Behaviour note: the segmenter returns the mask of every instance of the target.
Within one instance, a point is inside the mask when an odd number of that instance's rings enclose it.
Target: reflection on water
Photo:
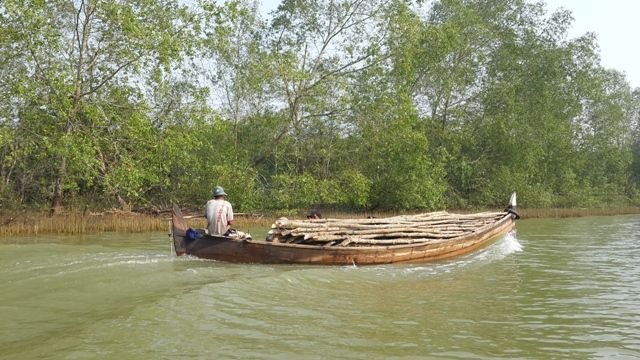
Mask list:
[[[297,359],[446,358],[455,359],[640,358],[640,217],[604,217],[579,219],[519,221],[517,235],[510,234],[493,245],[457,259],[426,264],[361,267],[281,266],[232,264],[170,256],[167,234],[124,235],[112,234],[77,237],[45,237],[0,240],[0,358],[14,359],[37,358],[286,358]]]

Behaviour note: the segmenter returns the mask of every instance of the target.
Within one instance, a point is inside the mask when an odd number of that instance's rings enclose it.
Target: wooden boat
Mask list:
[[[291,221],[284,219],[277,220],[267,240],[238,239],[229,237],[205,235],[203,230],[195,231],[188,227],[180,209],[174,205],[172,220],[172,236],[177,256],[188,254],[201,258],[238,263],[244,263],[342,265],[362,265],[423,262],[462,255],[492,243],[512,230],[516,219],[520,217],[515,210],[515,192],[508,208],[501,212],[469,214],[452,214],[441,212],[377,219],[346,220],[342,219],[327,219]]]

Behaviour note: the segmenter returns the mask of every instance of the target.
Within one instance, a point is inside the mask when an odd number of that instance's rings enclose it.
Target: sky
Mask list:
[[[617,70],[625,73],[632,88],[640,88],[640,46],[638,46],[638,36],[640,36],[640,0],[546,0],[548,12],[563,8],[572,12],[574,19],[573,27],[569,31],[569,37],[576,37],[588,32],[595,32],[600,50],[601,63],[604,67]]]
[[[570,38],[574,38],[589,32],[595,33],[600,50],[601,63],[605,68],[617,70],[625,74],[632,88],[640,88],[640,39],[640,0],[544,0],[547,4],[547,11],[551,12],[563,8],[572,12],[574,19],[573,27],[569,31]],[[275,9],[281,0],[261,0],[262,9],[268,11]]]

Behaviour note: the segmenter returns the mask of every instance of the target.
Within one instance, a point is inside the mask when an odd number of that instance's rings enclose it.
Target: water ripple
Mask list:
[[[136,358],[369,359],[373,358],[406,359],[640,359],[640,217],[615,217],[574,219],[519,221],[518,231],[481,250],[459,258],[418,265],[392,265],[365,267],[280,266],[229,264],[186,257],[178,258],[167,255],[166,243],[127,239],[107,246],[98,241],[4,244],[0,251],[0,278],[4,287],[0,295],[0,342],[7,359],[48,357],[59,358]]]

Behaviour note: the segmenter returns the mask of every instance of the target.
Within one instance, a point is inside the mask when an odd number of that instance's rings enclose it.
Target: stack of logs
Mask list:
[[[358,219],[332,219],[290,220],[283,218],[278,219],[273,225],[268,237],[267,241],[327,246],[384,246],[402,244],[425,243],[433,243],[442,242],[472,233],[484,226],[495,222],[505,216],[505,212],[488,212],[472,214],[451,214],[443,211],[414,215],[407,215],[384,218]]]

